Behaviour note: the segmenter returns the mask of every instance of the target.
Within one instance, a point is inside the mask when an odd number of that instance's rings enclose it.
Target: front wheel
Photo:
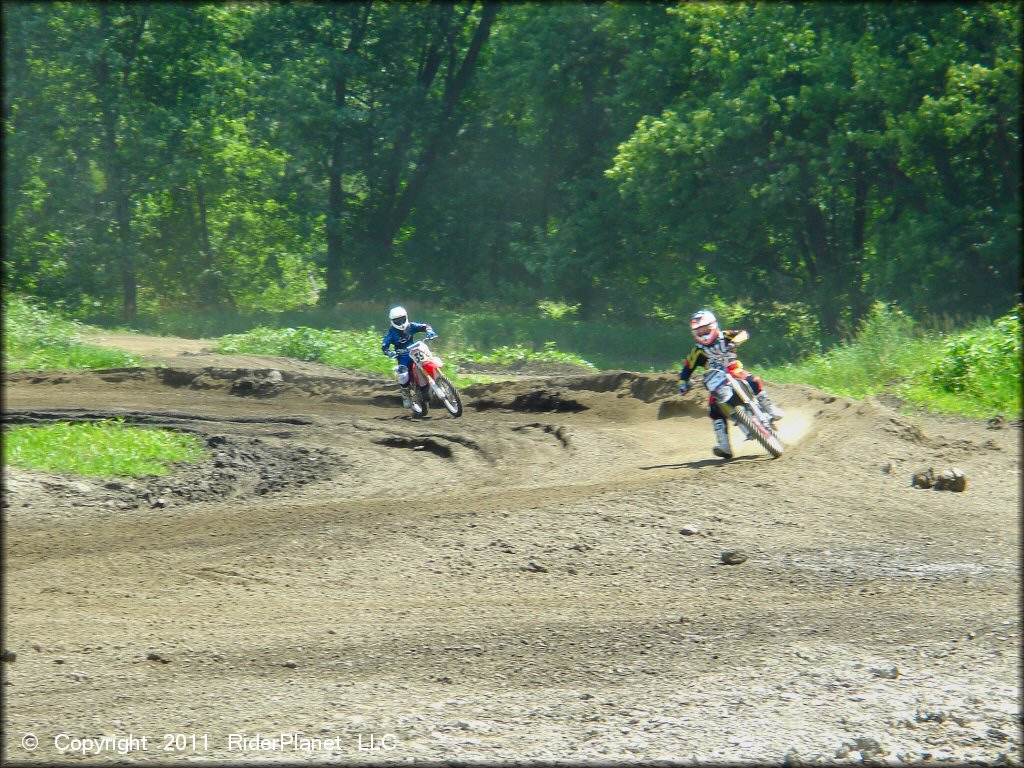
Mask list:
[[[419,404],[421,410],[421,414],[414,414],[414,417],[422,417],[427,415],[429,410],[430,393],[430,389],[429,385],[415,387],[416,391],[413,397],[415,402]]]
[[[435,381],[445,396],[442,400],[445,407],[453,417],[457,417],[461,416],[463,412],[463,408],[459,394],[456,388],[444,374],[438,374]]]
[[[735,413],[737,418],[761,446],[775,458],[781,456],[784,450],[780,440],[758,420],[752,417],[746,407],[738,407]]]

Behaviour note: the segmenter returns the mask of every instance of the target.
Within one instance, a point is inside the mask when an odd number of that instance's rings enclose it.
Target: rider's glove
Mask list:
[[[688,381],[680,381],[678,388],[680,394],[684,395],[688,393],[692,387],[692,384]]]
[[[393,359],[397,357],[397,352],[394,350],[389,350],[385,351],[385,353],[388,357]]]
[[[437,334],[435,332],[431,331],[426,334],[426,339],[429,340],[435,339],[437,338]]]

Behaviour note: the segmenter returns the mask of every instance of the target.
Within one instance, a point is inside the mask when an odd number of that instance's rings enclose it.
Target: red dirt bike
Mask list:
[[[437,399],[453,417],[460,417],[464,411],[457,389],[441,371],[443,361],[431,351],[425,341],[421,340],[409,345],[406,349],[411,358],[410,374],[411,394],[414,405],[419,407],[420,411],[416,416],[422,416],[428,413],[431,396]]]
[[[726,368],[715,366],[709,368],[704,374],[702,382],[722,410],[734,423],[747,440],[754,439],[775,458],[781,456],[784,450],[777,431],[772,420],[759,404],[749,383],[742,379],[733,377]]]

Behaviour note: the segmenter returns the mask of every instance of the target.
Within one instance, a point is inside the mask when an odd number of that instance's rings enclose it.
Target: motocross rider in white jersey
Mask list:
[[[680,372],[679,392],[684,395],[693,387],[689,380],[695,368],[702,366],[706,368],[714,365],[726,368],[733,377],[747,381],[756,395],[760,405],[772,420],[778,420],[785,416],[783,412],[771,403],[760,378],[744,370],[736,355],[736,347],[750,338],[746,330],[720,330],[717,318],[710,310],[702,309],[692,315],[690,326],[696,342],[686,359]],[[717,443],[712,450],[715,455],[730,460],[733,455],[729,440],[727,420],[714,398],[709,396],[709,415],[712,420]]]

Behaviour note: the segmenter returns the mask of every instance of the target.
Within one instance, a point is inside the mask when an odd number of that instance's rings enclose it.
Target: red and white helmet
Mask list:
[[[709,310],[703,309],[696,312],[692,315],[690,325],[694,337],[701,345],[710,345],[717,339],[719,331],[719,325],[715,315]]]

